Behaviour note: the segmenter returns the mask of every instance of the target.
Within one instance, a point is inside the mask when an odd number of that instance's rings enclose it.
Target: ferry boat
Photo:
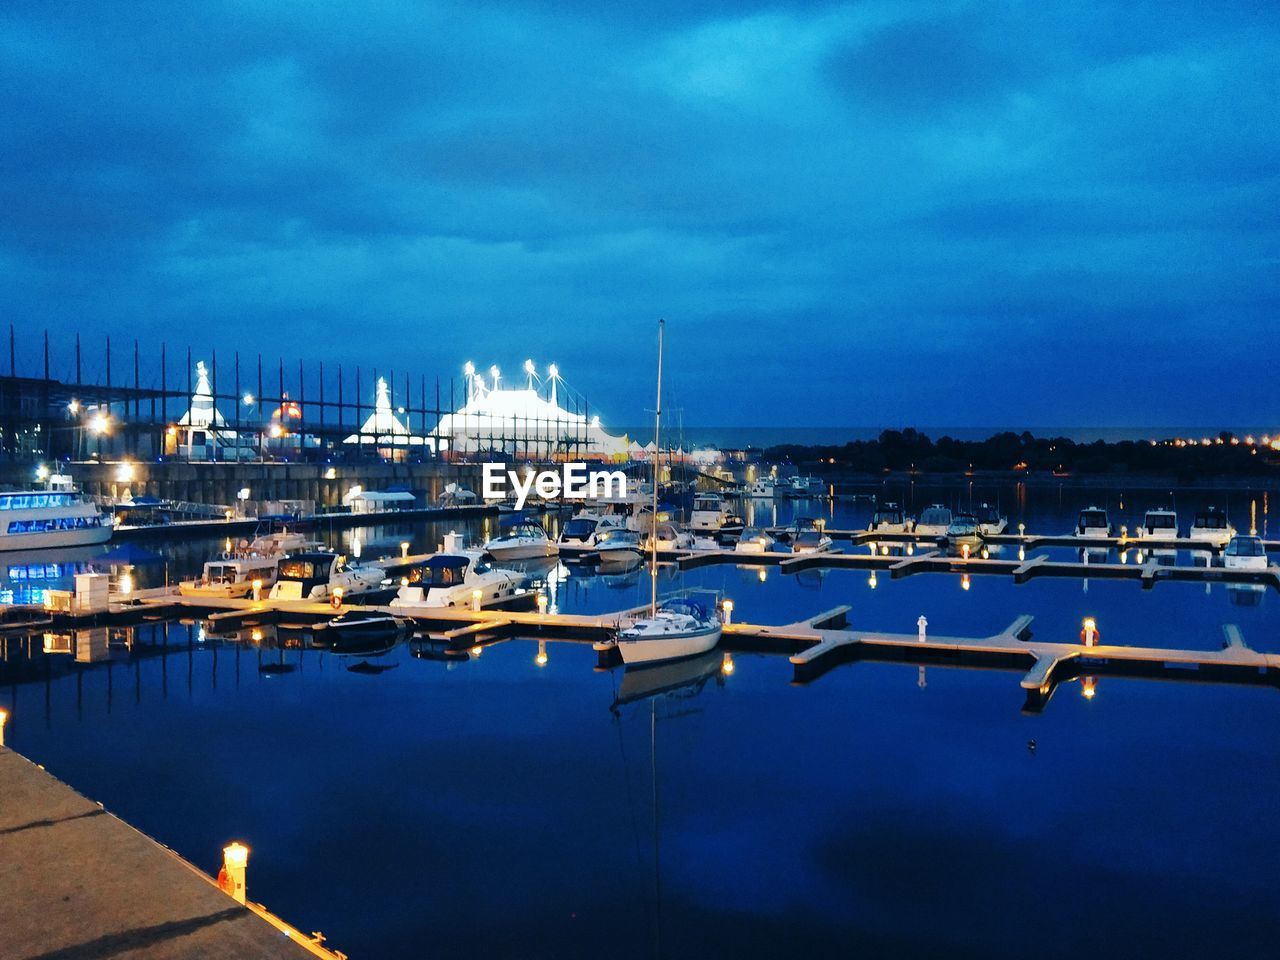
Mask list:
[[[60,475],[51,478],[47,490],[0,492],[0,551],[47,549],[101,544],[110,539],[113,529],[111,519],[87,496],[71,488],[68,482],[59,484],[52,481],[62,479]]]
[[[1077,537],[1092,538],[1106,538],[1111,536],[1111,524],[1106,510],[1095,506],[1090,506],[1080,511],[1074,533]]]
[[[554,557],[559,554],[558,545],[549,539],[544,529],[537,522],[526,519],[515,522],[497,536],[486,543],[484,549],[495,559],[500,561]]]
[[[462,550],[457,552],[437,554],[425,561],[414,565],[403,572],[398,592],[389,605],[393,611],[410,612],[447,607],[470,607],[475,601],[475,592],[480,590],[479,606],[486,607],[508,602],[526,594],[520,585],[525,577],[520,572],[491,565],[480,550]]]
[[[953,519],[951,510],[940,504],[933,504],[921,512],[920,516],[915,525],[913,532],[920,537],[931,538],[935,539],[944,536]]]
[[[1188,535],[1189,539],[1212,543],[1220,545],[1226,544],[1236,533],[1223,512],[1212,506],[1208,510],[1195,513]]]
[[[1249,570],[1267,570],[1268,560],[1263,542],[1260,537],[1252,535],[1236,535],[1231,538],[1223,553],[1223,566],[1228,569]]]
[[[1143,522],[1139,529],[1139,536],[1146,539],[1169,540],[1176,540],[1178,536],[1177,512],[1163,508],[1157,508],[1146,511]]]
[[[313,551],[295,554],[281,559],[278,566],[276,580],[269,595],[271,599],[294,600],[325,600],[330,598],[336,589],[341,589],[345,600],[379,591],[385,572],[378,566],[348,566],[343,557],[329,551]]]
[[[1001,514],[998,509],[984,502],[978,508],[975,516],[980,532],[983,536],[996,536],[1004,533],[1008,523],[1007,518]]]
[[[868,528],[870,532],[882,533],[903,534],[911,532],[914,525],[912,520],[898,504],[890,502],[880,505],[874,512]]]
[[[638,620],[630,626],[618,630],[616,642],[624,664],[628,666],[640,666],[699,656],[713,649],[719,643],[723,625],[716,613],[708,613],[703,605],[689,600],[672,600],[665,603],[649,616]]]

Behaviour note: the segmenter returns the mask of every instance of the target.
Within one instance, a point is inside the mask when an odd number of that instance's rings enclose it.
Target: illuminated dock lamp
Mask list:
[[[328,467],[325,472],[324,477],[327,480],[336,480],[336,468],[332,467]]]
[[[1018,552],[1018,557],[1019,561],[1025,561],[1025,547],[1020,544]]]
[[[477,588],[473,590],[471,594],[472,606],[472,610],[476,612],[480,611],[481,607],[481,602],[483,595],[482,590]]]
[[[1127,538],[1127,525],[1121,525],[1120,530],[1120,539],[1123,543]]]
[[[4,737],[5,726],[7,725],[8,717],[8,713],[5,709],[0,709],[0,748],[4,747],[5,742]]]
[[[961,545],[961,552],[963,560],[968,560],[970,555],[970,547],[967,543]]]
[[[732,615],[734,608],[734,603],[732,599],[726,598],[722,604],[722,608],[724,615],[724,622],[726,626],[732,623]]]
[[[1019,536],[1024,538],[1025,534],[1025,523],[1021,521],[1018,525]]]
[[[926,642],[928,621],[924,615],[922,615],[917,619],[918,635],[918,642],[922,643]]]
[[[343,587],[335,587],[330,594],[330,603],[333,609],[337,610],[341,608],[343,599],[344,591]]]
[[[118,582],[119,593],[124,596],[128,596],[133,592],[134,584],[131,573],[126,572],[120,575]]]
[[[1100,640],[1100,636],[1095,618],[1091,617],[1087,617],[1082,621],[1081,642],[1084,646],[1096,646]]]
[[[545,667],[548,662],[548,656],[546,648],[546,643],[545,639],[539,639],[537,653],[535,657],[535,664],[540,667]]]
[[[234,842],[223,848],[224,862],[218,876],[218,886],[242,905],[246,903],[246,877],[249,848],[238,842]]]
[[[260,602],[263,584],[263,580],[259,578],[252,580],[252,594],[254,602]]]
[[[546,594],[542,593],[539,593],[536,598],[536,603],[539,614],[544,615],[546,614],[549,600]]]
[[[990,552],[987,546],[983,545],[981,552],[981,555],[983,560],[989,559],[990,555]]]
[[[890,551],[889,544],[883,544],[880,549],[881,555],[884,556],[888,556]]]
[[[1082,685],[1081,694],[1087,700],[1091,700],[1095,697],[1097,692],[1096,679],[1091,676],[1084,676],[1081,681]]]
[[[400,541],[400,547],[402,559],[407,558],[410,545],[410,541]]]
[[[914,543],[908,543],[906,552],[908,556],[913,556],[915,549]]]
[[[724,676],[729,676],[733,674],[735,669],[735,664],[730,651],[725,651],[722,662],[721,671]]]

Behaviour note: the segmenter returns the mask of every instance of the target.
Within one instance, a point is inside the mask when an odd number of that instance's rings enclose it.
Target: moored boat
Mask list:
[[[484,550],[498,561],[543,558],[556,556],[560,553],[557,544],[551,541],[540,524],[528,519],[522,519],[513,523],[485,544]]]
[[[913,532],[920,537],[936,539],[945,535],[952,521],[952,511],[942,504],[933,504],[921,512],[920,516],[915,525]]]
[[[1196,513],[1188,533],[1188,539],[1224,545],[1236,534],[1225,513],[1212,506],[1205,510]]]
[[[451,607],[470,607],[477,603],[483,608],[510,602],[526,595],[520,585],[524,579],[524,573],[491,565],[480,550],[463,550],[455,552],[437,554],[402,571],[399,589],[389,605],[393,611],[410,612]]]

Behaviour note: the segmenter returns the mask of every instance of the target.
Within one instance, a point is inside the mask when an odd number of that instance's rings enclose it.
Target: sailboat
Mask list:
[[[659,607],[657,600],[657,537],[650,537],[651,602],[648,615],[617,631],[616,642],[624,664],[628,666],[646,666],[701,655],[713,649],[719,641],[723,625],[714,611],[708,612],[701,604],[687,600],[668,601]],[[653,516],[658,516],[659,463],[661,416],[663,340],[664,321],[659,320],[658,340],[657,395],[653,465]]]

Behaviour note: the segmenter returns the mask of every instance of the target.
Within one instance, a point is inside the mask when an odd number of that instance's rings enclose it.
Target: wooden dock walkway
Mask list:
[[[310,957],[338,960],[338,956],[256,904],[242,905],[218,887],[214,880],[165,847],[131,827],[22,756],[0,746],[0,783],[4,784],[0,813],[0,955],[12,958],[59,958],[67,960],[123,956],[145,960],[301,960]],[[252,890],[252,867],[250,863],[248,889]],[[220,851],[208,851],[215,862]]]

